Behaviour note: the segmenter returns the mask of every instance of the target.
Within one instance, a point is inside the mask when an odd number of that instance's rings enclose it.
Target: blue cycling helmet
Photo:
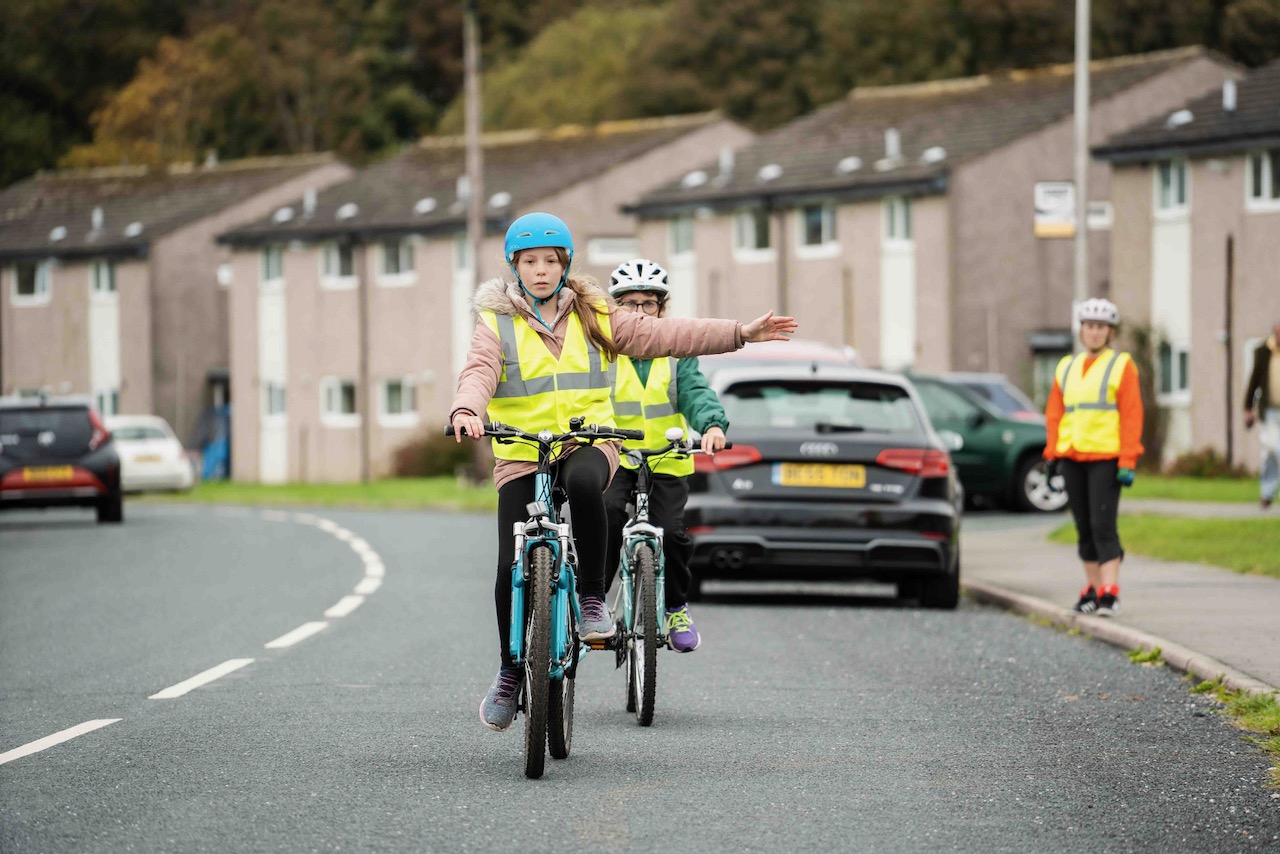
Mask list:
[[[568,227],[560,218],[546,212],[535,212],[518,217],[507,230],[504,250],[507,261],[513,272],[517,272],[514,255],[521,250],[544,247],[557,247],[567,250],[570,266],[575,252],[572,237]],[[567,277],[568,264],[565,273]]]

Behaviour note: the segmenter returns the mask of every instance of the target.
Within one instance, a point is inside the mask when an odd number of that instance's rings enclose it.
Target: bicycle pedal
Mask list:
[[[595,638],[582,641],[587,647],[593,650],[605,650],[610,649],[614,638]]]

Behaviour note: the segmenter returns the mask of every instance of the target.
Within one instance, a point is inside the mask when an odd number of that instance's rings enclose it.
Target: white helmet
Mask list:
[[[622,263],[611,273],[609,295],[615,298],[624,293],[638,291],[651,292],[663,299],[669,294],[668,275],[664,268],[649,259],[637,258]]]
[[[1079,322],[1094,321],[1104,323],[1116,327],[1119,323],[1119,312],[1117,306],[1109,300],[1100,298],[1091,298],[1080,304],[1077,311]]]

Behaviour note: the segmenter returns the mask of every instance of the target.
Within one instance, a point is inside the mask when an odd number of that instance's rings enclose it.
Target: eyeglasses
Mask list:
[[[619,305],[629,311],[633,312],[640,310],[649,315],[657,315],[661,307],[661,303],[657,301],[630,301],[624,300],[619,302]]]

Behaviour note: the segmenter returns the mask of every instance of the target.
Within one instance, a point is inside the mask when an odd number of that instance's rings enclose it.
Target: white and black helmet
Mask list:
[[[1080,304],[1077,311],[1079,322],[1092,321],[1105,323],[1115,327],[1119,325],[1119,312],[1117,306],[1109,300],[1100,298],[1090,298]]]
[[[610,296],[616,298],[621,294],[637,291],[653,293],[664,300],[670,291],[667,271],[662,266],[648,259],[636,258],[622,263],[611,273],[609,292]]]

